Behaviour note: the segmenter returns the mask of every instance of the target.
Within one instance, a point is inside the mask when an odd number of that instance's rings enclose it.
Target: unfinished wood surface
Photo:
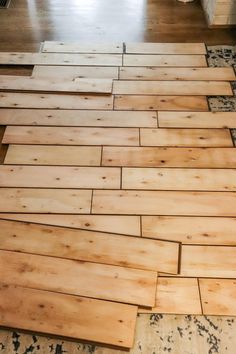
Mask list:
[[[12,212],[27,213],[48,213],[81,214],[90,212],[92,191],[88,190],[81,190],[73,189],[69,190],[65,189],[48,189],[16,188],[1,188],[0,211],[6,213]]]
[[[160,271],[166,273],[177,274],[178,270],[179,243],[147,239],[139,237],[134,237],[115,234],[98,232],[85,230],[79,230],[67,228],[34,224],[15,221],[0,220],[1,230],[0,238],[1,242],[1,249],[11,251],[16,251],[34,254],[51,256],[76,260],[92,262],[146,270]]]
[[[76,94],[72,95],[60,94],[32,93],[4,92],[0,92],[0,107],[5,108],[39,108],[62,109],[86,109],[111,110],[113,106],[113,97],[110,95],[80,95]]]
[[[236,169],[186,169],[164,168],[122,168],[122,188],[125,189],[158,190],[188,190],[211,191],[236,191]],[[6,179],[6,183],[11,183],[11,175],[15,173],[11,173],[9,178],[9,173],[5,173],[5,177],[0,178],[0,186]],[[16,173],[15,179],[19,181],[19,178]],[[0,174],[1,172],[1,165],[0,167]],[[50,175],[50,170],[48,172]]]
[[[147,237],[167,240],[178,241],[184,244],[197,244],[220,245],[229,245],[236,246],[236,218],[208,217],[200,217],[192,216],[194,217],[166,216],[142,216],[142,236]]]
[[[236,112],[189,112],[191,113],[183,112],[159,112],[158,117],[159,127],[168,128],[236,128]]]
[[[156,298],[156,305],[151,309],[147,309],[139,308],[138,312],[141,313],[180,314],[185,314],[198,315],[202,314],[200,297],[199,295],[198,280],[195,278],[177,278],[159,277],[158,280]]]
[[[207,65],[206,59],[204,55],[166,55],[162,54],[158,55],[145,55],[127,54],[123,54],[123,66],[144,66],[177,67],[206,67]],[[3,60],[0,55],[0,64]],[[5,65],[9,63],[4,62]],[[87,60],[83,57],[84,61]],[[93,60],[96,62],[96,59]]]
[[[211,80],[218,81],[235,80],[236,76],[232,67],[221,67],[194,68],[188,67],[184,68],[178,67],[179,68],[165,67],[167,68],[159,67],[120,67],[120,73],[119,78],[122,80],[174,80],[184,80],[188,81],[195,80],[197,81],[202,80]]]
[[[134,236],[141,236],[140,223],[140,216],[130,216],[122,215],[124,216],[102,215],[69,215],[63,214],[57,215],[53,214],[18,214],[14,213],[10,214],[4,213],[0,214],[0,218],[5,219],[22,221],[42,224],[67,227],[74,228],[85,229],[104,232],[112,233],[116,232],[116,233],[129,235]]]
[[[119,53],[123,53],[123,43],[101,43],[93,42],[95,43],[89,42],[91,43],[83,42],[72,42],[50,41],[45,41],[42,46],[42,52],[46,52],[67,53],[112,53],[114,54]]]
[[[104,147],[103,152],[102,165],[107,166],[148,167],[174,167],[197,168],[236,168],[236,148],[187,148],[155,147]]]
[[[205,245],[201,246],[183,245],[182,249],[181,262],[181,276],[197,277],[228,278],[236,278],[236,247],[224,246],[207,246]],[[224,202],[221,200],[222,204]]]
[[[123,191],[111,190],[107,191],[97,190],[93,193],[92,213],[97,214],[106,214],[149,215],[175,215],[198,216],[236,216],[236,196],[235,192],[196,192],[174,191]]]
[[[141,146],[161,146],[196,147],[232,147],[233,143],[229,129],[168,129],[164,128],[158,129],[149,129],[141,128],[140,131]]]
[[[189,82],[181,81],[154,81],[120,80],[115,80],[113,84],[113,94],[126,95],[187,95],[191,96],[198,95],[202,96],[211,95],[233,95],[233,92],[230,83],[225,81],[220,82],[214,81],[187,81]]]
[[[212,315],[229,316],[236,316],[236,304],[235,300],[236,296],[236,280],[226,279],[199,279],[199,283],[201,295],[202,303],[203,310],[205,315],[209,315],[214,314]]]
[[[84,110],[68,110],[28,109],[6,109],[2,108],[0,112],[0,125],[21,125],[64,126],[78,126],[111,127],[157,127],[157,116],[156,112],[152,112],[144,111],[140,112],[126,111],[106,111]]]
[[[117,110],[149,110],[153,111],[157,110],[160,111],[164,110],[177,111],[208,111],[208,105],[206,97],[200,96],[159,96],[145,95],[141,96],[137,95],[115,95],[114,108]]]
[[[3,139],[3,143],[8,144],[26,144],[67,145],[123,145],[132,146],[139,145],[139,132],[138,128],[89,128],[81,127],[83,128],[69,127],[47,127],[7,126]]]
[[[76,54],[48,53],[40,53],[8,52],[0,52],[0,65],[11,65],[59,65],[64,66],[77,65],[106,66],[122,66],[122,54]]]
[[[2,309],[0,320],[0,325],[7,327],[44,333],[50,335],[56,335],[103,343],[130,348],[133,344],[135,325],[137,313],[137,307],[135,306],[81,297],[69,295],[59,294],[52,292],[24,288],[13,285],[2,284],[0,287],[0,305]]]
[[[136,54],[206,54],[206,47],[204,43],[131,43],[127,42],[129,43],[125,43],[125,52],[127,53]]]
[[[155,300],[157,280],[157,272],[140,270],[94,263],[84,262],[58,258],[6,251],[0,251],[0,267],[5,270],[1,276],[1,282],[24,287],[73,295],[78,295],[87,297],[146,306],[150,307],[155,305]]]
[[[101,159],[101,147],[97,146],[55,146],[33,145],[9,145],[4,162],[6,164],[18,164],[41,165],[58,165],[99,166]]]

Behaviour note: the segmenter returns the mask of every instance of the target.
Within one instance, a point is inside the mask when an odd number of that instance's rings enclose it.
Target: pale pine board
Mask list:
[[[149,110],[153,111],[157,110],[160,111],[164,110],[177,111],[204,111],[208,110],[208,105],[206,97],[202,96],[162,96],[142,95],[144,96],[136,95],[115,95],[114,108],[117,110]]]
[[[42,52],[46,52],[67,53],[110,53],[112,54],[123,53],[123,43],[101,43],[93,42],[95,43],[89,42],[91,43],[83,42],[72,42],[50,41],[45,41],[43,44],[42,48]]]
[[[18,188],[1,188],[0,205],[0,211],[6,213],[16,212],[21,213],[47,213],[82,214],[90,212],[92,192],[89,190],[46,189]]]
[[[236,218],[208,217],[198,217],[194,216],[192,217],[182,216],[184,217],[176,216],[142,216],[142,236],[147,237],[174,241],[178,241],[184,244],[197,244],[220,245],[227,245],[236,246]]]
[[[0,323],[1,326],[44,333],[50,335],[57,335],[77,339],[92,341],[130,348],[133,344],[136,318],[137,314],[137,307],[135,306],[81,297],[31,289],[24,288],[11,285],[2,284],[0,287],[0,305],[2,309]]]
[[[142,146],[165,146],[188,147],[233,147],[233,143],[229,129],[168,129],[166,128],[156,129],[140,128],[140,140]]]
[[[107,300],[151,307],[155,305],[155,300],[157,277],[157,273],[155,272],[105,265],[95,263],[81,262],[65,259],[21,253],[6,251],[0,251],[0,267],[5,270],[1,277],[1,282],[24,287],[56,292],[73,295],[83,296],[103,300]]]
[[[113,106],[113,97],[110,95],[80,95],[76,94],[72,95],[37,93],[0,92],[0,107],[5,108],[33,108],[68,109],[84,109],[107,110],[111,110]]]
[[[53,214],[18,214],[14,213],[10,214],[5,213],[1,214],[0,212],[0,218],[10,220],[15,220],[36,223],[57,226],[62,226],[66,227],[91,230],[112,233],[116,232],[116,233],[129,235],[132,236],[141,236],[140,223],[140,216],[124,216],[102,215],[69,215],[63,214],[57,215]]]
[[[204,43],[131,43],[127,42],[129,43],[125,43],[126,51],[125,50],[126,53],[137,54],[206,54],[206,48]]]
[[[120,189],[120,168],[90,167],[75,167],[53,166],[20,166],[10,165],[8,166],[0,165],[0,187],[16,187],[47,188],[89,188]]]
[[[205,80],[224,81],[228,80],[231,81],[236,79],[235,74],[233,68],[229,67],[225,67],[219,68],[220,67],[194,68],[189,67],[184,68],[178,67],[179,68],[165,67],[167,68],[159,67],[120,67],[120,79],[123,80],[173,80],[184,80],[189,81],[193,80],[197,81],[201,80]]]
[[[79,230],[61,227],[50,226],[13,221],[0,220],[1,230],[0,238],[1,242],[1,249],[6,250],[71,259],[90,262],[120,266],[130,268],[135,268],[145,270],[151,270],[174,274],[178,273],[179,243],[169,242],[121,235],[84,230]]]
[[[200,296],[199,295],[198,280],[195,278],[177,278],[159,277],[158,280],[156,298],[156,305],[151,309],[147,309],[139,308],[138,312],[140,313],[181,314],[202,315]]]
[[[192,169],[158,168],[122,168],[122,188],[125,189],[158,190],[188,190],[211,191],[236,191],[236,169]],[[5,172],[7,182],[11,183],[11,179]],[[0,185],[2,179],[0,176]],[[0,167],[0,173],[1,171],[1,165]]]
[[[232,279],[199,279],[199,283],[201,295],[203,311],[205,315],[233,316],[236,316],[236,304],[235,300],[236,296],[236,280]]]
[[[127,54],[123,54],[123,66],[144,66],[177,67],[206,67],[207,65],[206,59],[204,55],[166,55],[162,54],[158,55],[145,55]],[[2,61],[0,56],[0,63]]]
[[[92,213],[97,214],[122,214],[133,215],[175,215],[198,216],[236,216],[236,196],[235,192],[197,192],[175,191],[123,191],[111,190],[107,191],[97,190],[93,193]]]
[[[123,145],[132,146],[139,145],[139,132],[138,128],[88,128],[84,127],[80,128],[72,127],[46,127],[8,126],[5,131],[3,139],[3,143],[10,144],[26,144],[67,145]]]
[[[150,112],[114,111],[106,111],[84,110],[62,110],[32,109],[1,109],[0,120],[0,125],[14,125],[57,126],[74,126],[113,127],[157,127],[157,116],[156,112]]]
[[[214,81],[153,81],[147,81],[115,80],[113,84],[113,94],[124,95],[187,95],[191,96],[198,95],[202,96],[219,95],[233,95],[232,89],[230,83],[225,81],[220,82]]]
[[[96,166],[100,166],[101,156],[101,147],[97,146],[55,146],[33,145],[9,145],[4,162],[6,164],[18,164],[41,165],[59,165]]]
[[[236,128],[236,112],[189,112],[191,113],[183,112],[158,112],[158,118],[159,126],[165,128]]]
[[[175,167],[198,168],[236,168],[236,148],[188,148],[156,147],[104,147],[103,151],[102,162],[102,166],[116,166],[139,167]]]
[[[201,246],[183,245],[182,247],[181,262],[181,276],[196,277],[229,278],[236,278],[236,247],[224,246],[209,246],[205,245]]]
[[[122,66],[122,54],[80,54],[72,55],[74,54],[48,53],[39,53],[7,52],[0,52],[0,64],[3,65],[54,65],[68,66],[71,65],[76,65],[107,66]]]

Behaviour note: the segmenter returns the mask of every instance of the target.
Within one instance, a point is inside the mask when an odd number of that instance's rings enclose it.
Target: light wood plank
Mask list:
[[[160,111],[164,110],[177,111],[204,111],[208,110],[208,105],[206,97],[200,96],[156,96],[148,95],[144,96],[134,95],[115,95],[115,101],[114,108],[117,110],[149,110],[153,111],[157,110]]]
[[[211,95],[233,95],[233,92],[230,83],[225,81],[220,82],[214,81],[153,81],[147,81],[115,80],[113,84],[113,94],[126,95],[184,95],[191,96],[198,95],[202,96]]]
[[[181,275],[184,276],[196,277],[229,278],[236,278],[236,247],[224,246],[201,246],[183,245],[182,249],[181,262]]]
[[[91,43],[83,42],[72,42],[52,41],[45,41],[43,44],[42,48],[42,52],[57,53],[113,53],[111,54],[123,53],[123,43],[101,43],[93,42],[95,43],[89,42]]]
[[[104,147],[103,152],[102,165],[107,166],[119,166],[142,167],[174,167],[197,168],[236,168],[236,152],[235,148],[182,148],[160,147]]]
[[[10,212],[43,213],[61,213],[68,214],[72,213],[81,214],[90,212],[91,200],[92,192],[89,190],[79,190],[53,189],[11,188],[1,188],[0,205],[0,211],[8,213]]]
[[[149,66],[172,67],[206,67],[207,65],[206,59],[204,55],[147,55],[125,54],[124,53],[123,60],[123,66]],[[0,55],[0,63],[3,61]],[[5,61],[4,64],[8,64]]]
[[[66,109],[80,109],[111,110],[113,106],[113,97],[110,95],[80,95],[76,94],[72,95],[55,94],[37,93],[0,92],[0,107],[5,108],[35,108]]]
[[[194,80],[199,81],[199,80],[230,81],[235,80],[235,75],[234,71],[232,67],[222,67],[192,68],[184,67],[186,68],[177,67],[179,68],[165,67],[167,68],[159,67],[120,67],[120,79],[125,80],[180,80],[184,80],[189,81]]]
[[[55,145],[53,144],[62,145],[123,145],[132,146],[139,145],[139,130],[136,128],[92,128],[60,127],[47,127],[7,126],[3,139],[3,143],[10,144],[38,144]]]
[[[84,110],[70,110],[26,109],[6,109],[2,108],[0,116],[0,124],[5,125],[21,125],[64,126],[78,126],[111,127],[157,127],[157,116],[156,112],[144,111],[140,112],[126,111],[106,111]]]
[[[15,187],[48,188],[89,188],[120,189],[120,168],[107,167],[75,167],[53,166],[20,166],[10,165],[8,166],[0,165],[0,187]]]
[[[159,126],[169,128],[236,128],[236,112],[189,112],[191,113],[183,112],[159,112],[158,117]]]
[[[137,307],[135,306],[104,301],[69,295],[59,294],[51,292],[24,288],[13,285],[8,285],[2,284],[0,287],[0,305],[2,309],[1,313],[0,322],[1,326],[9,327],[43,333],[51,335],[58,335],[77,339],[86,340],[115,345],[129,348],[133,346],[135,325],[137,313]]]
[[[158,216],[142,216],[142,236],[147,237],[167,240],[178,241],[184,244],[197,244],[220,245],[227,245],[236,246],[236,218],[208,217],[200,217]]]
[[[166,273],[177,274],[178,270],[179,243],[147,239],[131,236],[83,230],[79,230],[60,227],[50,226],[13,221],[0,220],[1,230],[0,238],[1,242],[1,249],[11,251],[17,251],[27,253],[50,256],[98,263],[146,270],[161,271]]]
[[[236,304],[235,300],[236,296],[236,281],[229,279],[199,279],[199,283],[200,287],[203,310],[205,315],[236,316]]]
[[[167,129],[163,128],[159,129],[149,129],[141,128],[140,133],[141,145],[146,146],[167,146],[190,147],[232,147],[233,143],[229,129]]]
[[[206,48],[204,43],[125,43],[126,51],[126,53],[130,53],[133,54],[137,53],[140,54],[206,54]]]
[[[156,298],[156,306],[150,309],[139,308],[138,313],[152,313],[181,314],[202,315],[198,284],[198,280],[194,278],[177,278],[159,277],[158,280]]]
[[[22,253],[4,251],[0,251],[0,267],[5,270],[1,276],[1,282],[24,287],[56,292],[73,295],[78,295],[103,300],[107,300],[151,307],[155,305],[155,300],[157,277],[157,272],[140,270],[101,264],[77,261],[52,257],[33,255]]]
[[[198,216],[236,216],[236,196],[235,192],[195,192],[173,191],[126,191],[108,190],[110,191],[95,190],[93,196],[92,212],[95,214],[102,214],[153,215],[175,215]]]

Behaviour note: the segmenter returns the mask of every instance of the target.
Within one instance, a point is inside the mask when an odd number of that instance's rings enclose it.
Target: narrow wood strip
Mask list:
[[[126,47],[126,53],[137,54],[206,54],[206,48],[204,43],[125,43]]]
[[[191,113],[183,112],[159,112],[158,117],[159,126],[169,128],[236,128],[236,112],[189,112]]]
[[[2,309],[1,314],[0,325],[24,330],[35,331],[51,335],[56,335],[68,337],[76,339],[86,340],[115,345],[129,348],[133,346],[135,324],[137,313],[137,307],[135,306],[104,301],[69,295],[59,294],[51,292],[24,288],[13,285],[8,285],[2,284],[0,287],[0,305]]]
[[[7,126],[3,139],[3,143],[10,144],[38,144],[55,145],[53,144],[62,145],[123,145],[134,146],[139,144],[139,130],[136,128],[92,128],[60,127],[47,127]]]
[[[4,250],[13,251],[64,258],[98,263],[147,270],[159,271],[173,274],[177,274],[178,270],[179,243],[147,239],[139,237],[134,238],[130,236],[84,230],[80,230],[51,226],[27,223],[15,221],[0,220],[1,230],[0,238],[1,242],[0,248]]]
[[[207,65],[206,59],[204,55],[148,55],[124,54],[123,66],[144,66],[177,67],[206,67]],[[0,63],[2,61],[0,56]]]
[[[42,48],[42,52],[57,53],[110,53],[114,54],[119,53],[123,53],[123,43],[101,43],[93,42],[95,43],[79,42],[71,42],[49,41],[45,41],[43,44]]]
[[[93,201],[92,212],[95,214],[106,214],[149,215],[175,215],[198,216],[236,216],[236,196],[235,192],[195,192],[173,191],[124,191],[108,190],[110,191],[95,190],[93,196]]]

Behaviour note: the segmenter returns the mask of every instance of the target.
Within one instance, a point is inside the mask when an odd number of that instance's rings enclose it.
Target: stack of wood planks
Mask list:
[[[187,44],[130,43],[96,44],[44,42],[39,53],[0,53],[0,65],[34,65],[32,76],[2,75],[0,81],[0,124],[4,130],[2,145],[4,154],[0,168],[0,325],[128,348],[132,348],[137,313],[236,315],[236,152],[229,128],[236,128],[236,112],[209,112],[207,95],[233,95],[230,81],[236,80],[233,68],[211,68],[207,66],[205,45],[201,43]]]

